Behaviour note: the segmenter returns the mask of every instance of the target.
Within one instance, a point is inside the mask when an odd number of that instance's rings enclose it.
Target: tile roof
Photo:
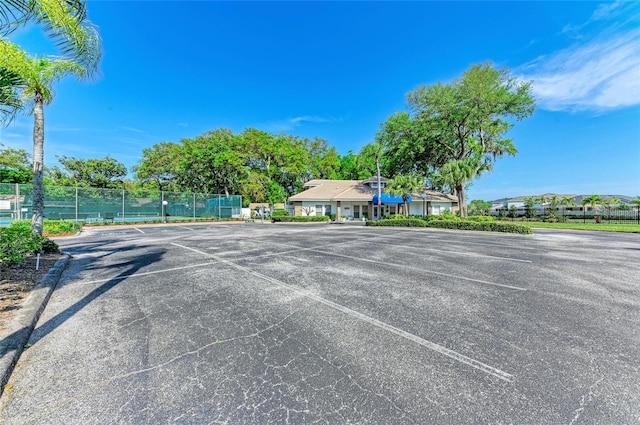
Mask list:
[[[369,188],[360,181],[354,180],[323,180],[315,179],[304,184],[306,190],[290,197],[289,200],[292,201],[331,200],[344,200],[369,201],[373,195],[377,190]]]
[[[373,189],[363,183],[376,181],[371,178],[363,181],[353,180],[323,180],[319,179],[311,180],[303,185],[307,189],[293,196],[289,197],[289,201],[357,201],[370,202],[374,194],[377,194],[377,189]],[[435,201],[452,202],[457,203],[457,197],[432,190],[426,190],[412,194],[412,198],[420,201],[422,192],[427,194],[427,201]],[[387,178],[382,181],[388,181]]]

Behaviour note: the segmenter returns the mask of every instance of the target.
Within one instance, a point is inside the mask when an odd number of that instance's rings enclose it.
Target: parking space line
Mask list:
[[[300,248],[288,251],[258,255],[254,256],[254,258],[260,258],[268,256],[273,256],[306,251],[314,252],[351,259],[358,261],[385,265],[418,271],[422,273],[431,274],[440,276],[468,281],[520,291],[527,291],[527,288],[524,288],[500,283],[487,281],[455,275],[402,264],[397,264],[348,255],[329,251],[324,251],[320,248],[334,247],[336,245],[349,243],[355,241],[347,241],[349,242],[335,243],[323,246],[308,248]],[[291,245],[273,242],[268,242],[273,244],[288,247],[294,247]],[[375,238],[370,238],[365,241],[369,241]],[[362,239],[356,242],[363,243]]]
[[[133,227],[133,229],[137,230],[139,232],[144,234],[145,232],[140,229],[137,227]]]
[[[386,331],[411,341],[431,350],[439,353],[443,355],[507,382],[513,382],[513,375],[435,343],[422,338],[342,305],[321,297],[301,288],[296,287],[276,279],[212,254],[193,248],[175,243],[171,243],[172,245],[201,254],[237,269],[306,297],[352,317],[361,320]]]

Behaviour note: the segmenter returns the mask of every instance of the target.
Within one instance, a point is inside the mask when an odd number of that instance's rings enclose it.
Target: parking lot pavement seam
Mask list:
[[[20,312],[13,320],[10,324],[9,335],[1,335],[0,344],[0,397],[3,393],[6,385],[20,356],[26,347],[32,332],[38,320],[59,280],[71,257],[68,253],[63,253],[63,257],[58,260],[31,292],[22,306]]]
[[[347,307],[321,297],[303,289],[288,284],[279,280],[255,271],[248,268],[206,252],[193,248],[175,243],[172,243],[172,245],[213,258],[236,269],[252,275],[289,290],[350,316],[368,323],[434,351],[507,382],[512,382],[514,377],[508,373],[433,342],[427,340],[383,322]]]

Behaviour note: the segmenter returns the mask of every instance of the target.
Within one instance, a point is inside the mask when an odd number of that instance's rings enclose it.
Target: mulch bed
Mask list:
[[[39,268],[36,270],[37,255],[33,255],[27,258],[18,264],[7,266],[4,265],[0,266],[0,330],[4,329],[21,308],[22,304],[28,296],[30,291],[37,285],[50,269],[62,255],[53,253],[55,254],[44,254],[40,256]]]

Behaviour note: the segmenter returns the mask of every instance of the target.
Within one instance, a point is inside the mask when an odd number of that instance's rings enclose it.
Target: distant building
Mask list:
[[[372,177],[363,181],[355,180],[331,180],[315,179],[304,184],[305,190],[289,198],[289,204],[293,207],[295,216],[314,215],[328,215],[335,214],[338,219],[343,215],[350,219],[360,220],[378,217],[378,181],[376,177]],[[454,212],[458,210],[457,197],[424,188],[424,189],[411,195],[409,202],[409,213],[415,215],[437,215],[447,211]],[[385,187],[389,180],[381,177],[381,209],[382,215],[399,213],[403,204],[402,198],[390,195],[384,192]]]

